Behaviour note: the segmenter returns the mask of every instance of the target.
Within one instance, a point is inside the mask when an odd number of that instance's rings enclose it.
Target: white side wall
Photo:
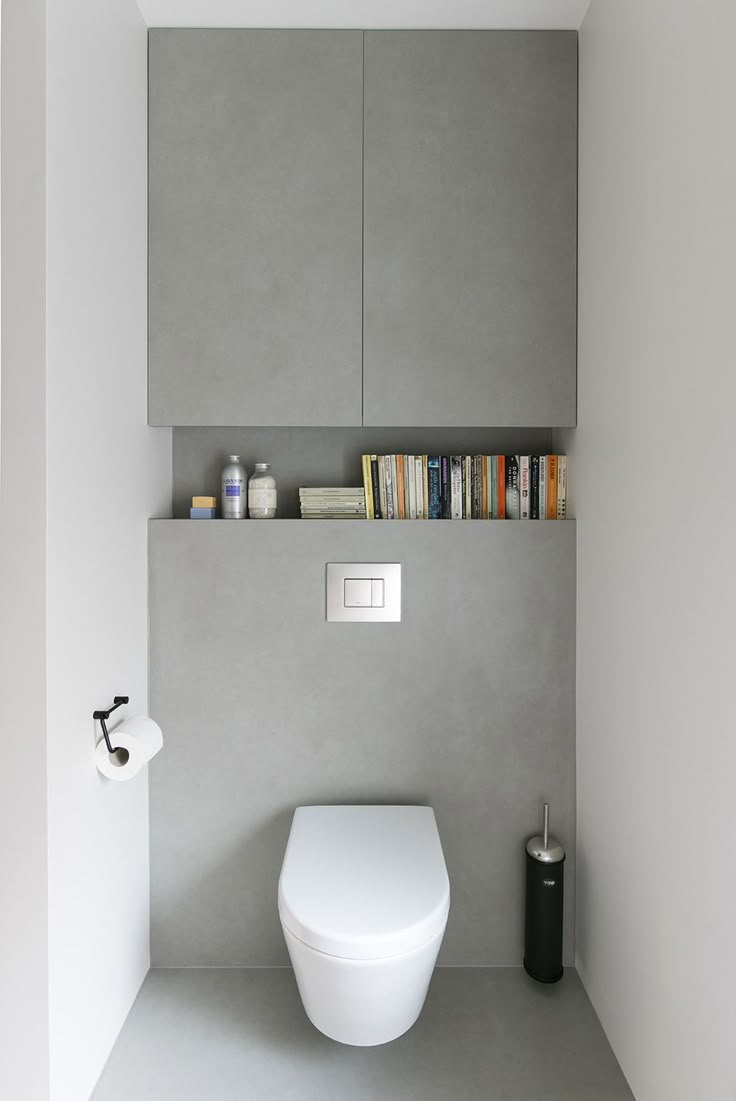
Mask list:
[[[736,985],[736,877],[734,873],[736,730],[732,692],[736,658],[735,518],[732,504],[736,397],[736,217],[736,144],[734,138],[736,7],[731,0],[592,0],[580,38],[580,272],[579,427],[569,448],[573,456],[578,537],[578,952],[581,975],[638,1101],[732,1101],[736,1095],[734,992]]]
[[[2,0],[1,119],[2,141],[2,312],[0,460],[0,1098],[44,1101],[48,1096],[49,1058],[47,922],[47,882],[45,610],[45,337],[44,316],[45,0]]]
[[[90,714],[122,693],[132,697],[127,715],[147,711],[147,517],[171,514],[171,432],[146,428],[147,146],[147,32],[134,0],[48,0],[47,105],[47,542],[49,918],[51,1101],[82,1101],[88,1097],[148,967],[148,821],[146,773],[124,786],[101,779],[94,766],[95,726]]]

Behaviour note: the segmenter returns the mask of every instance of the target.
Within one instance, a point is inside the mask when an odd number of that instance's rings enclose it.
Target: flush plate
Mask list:
[[[401,618],[401,563],[376,563],[326,563],[326,619],[332,622],[399,622]]]

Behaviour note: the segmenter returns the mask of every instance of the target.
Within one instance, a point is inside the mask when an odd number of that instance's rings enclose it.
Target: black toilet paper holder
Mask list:
[[[97,710],[93,712],[93,719],[100,722],[104,738],[108,751],[112,755],[118,750],[112,746],[106,724],[109,719],[112,712],[122,705],[129,703],[129,696],[115,696],[111,707],[106,710]]]

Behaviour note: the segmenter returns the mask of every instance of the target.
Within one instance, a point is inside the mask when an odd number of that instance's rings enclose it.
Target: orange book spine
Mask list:
[[[506,487],[505,455],[497,455],[497,489],[498,511],[498,519],[506,519],[506,495],[505,491]]]
[[[398,519],[406,519],[405,510],[404,474],[403,454],[397,454],[396,458],[397,468],[397,488],[398,510]]]
[[[557,519],[557,491],[558,469],[558,459],[557,455],[547,455],[547,519]]]

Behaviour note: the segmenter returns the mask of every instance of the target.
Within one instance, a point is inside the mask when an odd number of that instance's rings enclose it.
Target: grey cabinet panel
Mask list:
[[[152,424],[360,425],[361,421],[362,33],[357,31],[164,30],[150,32],[150,136],[149,419]]]
[[[380,31],[365,33],[364,158],[364,423],[368,425],[571,425],[575,423],[576,328],[577,35],[573,32]]]
[[[426,522],[380,523],[340,521],[211,522],[162,520],[150,524],[150,708],[164,731],[165,747],[150,766],[152,954],[154,965],[277,965],[288,962],[277,914],[277,883],[293,809],[301,803],[418,802],[435,806],[454,897],[441,962],[482,965],[519,964],[522,955],[524,840],[538,829],[541,801],[551,801],[555,833],[566,845],[566,961],[573,959],[575,821],[575,522]],[[325,564],[330,561],[402,561],[402,623],[341,624],[325,622]]]

